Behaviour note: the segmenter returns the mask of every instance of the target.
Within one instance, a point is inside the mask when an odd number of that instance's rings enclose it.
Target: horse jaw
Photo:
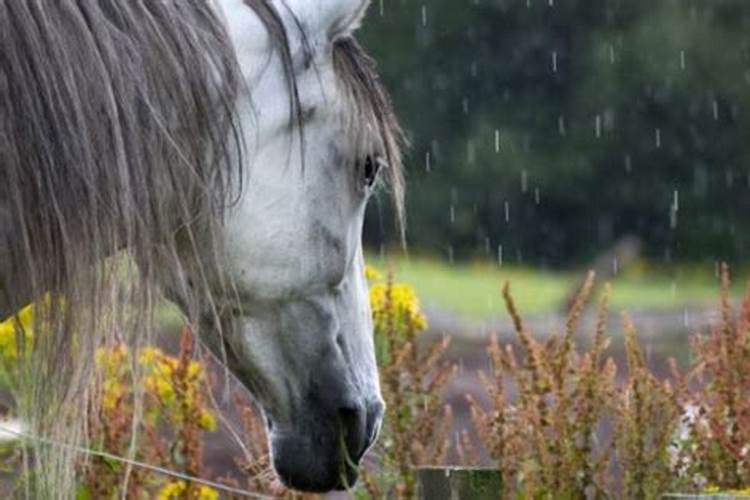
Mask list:
[[[247,144],[245,186],[238,203],[226,214],[222,266],[240,301],[229,308],[236,311],[225,329],[222,347],[226,347],[230,368],[252,392],[272,424],[269,430],[274,465],[282,480],[292,488],[314,491],[348,488],[356,478],[356,464],[375,439],[383,410],[374,352],[371,321],[361,244],[361,234],[367,196],[355,167],[360,147],[347,130],[349,105],[333,66],[332,44],[355,27],[368,2],[339,0],[321,1],[292,0],[277,6],[289,34],[296,82],[305,123],[303,150],[291,116],[282,63],[278,57],[268,57],[269,39],[262,24],[242,0],[219,1],[247,86],[237,99],[238,113]],[[304,31],[303,37],[290,13],[295,15]],[[206,338],[207,343],[217,345],[217,339]]]

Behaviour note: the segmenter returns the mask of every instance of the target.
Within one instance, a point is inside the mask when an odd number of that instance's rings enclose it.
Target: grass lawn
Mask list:
[[[367,262],[383,271],[392,270],[397,280],[407,282],[414,286],[423,302],[457,313],[469,319],[480,320],[504,314],[501,293],[503,282],[509,281],[517,304],[524,314],[540,314],[558,311],[573,287],[582,281],[584,273],[553,271],[506,265],[500,266],[486,260],[451,265],[447,261],[431,257],[403,255],[395,252],[384,258],[372,253],[367,255]],[[709,304],[717,301],[717,283],[712,269],[691,267],[670,269],[636,262],[612,279],[611,310],[635,310],[641,308],[673,308],[689,305]]]

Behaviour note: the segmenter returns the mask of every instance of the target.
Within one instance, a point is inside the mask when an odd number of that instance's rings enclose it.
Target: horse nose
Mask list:
[[[355,465],[359,464],[360,460],[376,439],[380,426],[384,409],[383,403],[379,401],[375,401],[361,405],[350,405],[339,409],[339,415],[344,442],[349,457]]]

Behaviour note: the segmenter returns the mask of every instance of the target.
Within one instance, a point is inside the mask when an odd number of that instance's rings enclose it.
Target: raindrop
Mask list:
[[[558,69],[558,56],[557,51],[553,51],[552,54],[552,70],[555,74],[556,73]]]
[[[421,11],[422,26],[427,26],[427,9],[426,5],[423,5]]]
[[[619,266],[619,262],[617,257],[615,257],[614,259],[613,257],[612,267],[612,271],[613,275],[617,275],[618,274]]]
[[[601,115],[596,115],[595,122],[595,134],[596,138],[601,138],[602,126],[601,119]]]
[[[495,152],[500,152],[501,141],[500,130],[496,128],[494,137],[495,143]]]
[[[528,190],[528,174],[526,170],[524,168],[521,173],[521,187],[522,193],[526,193]]]
[[[685,308],[683,312],[683,322],[684,326],[686,329],[690,327],[690,321],[689,312],[687,308]]]
[[[679,209],[679,190],[675,189],[673,193],[673,199],[672,208],[676,213]]]
[[[561,136],[567,135],[566,134],[566,127],[565,120],[563,116],[558,117],[558,130]]]
[[[467,97],[464,97],[462,100],[462,109],[464,114],[468,114],[469,112],[469,102]]]
[[[453,247],[449,245],[448,248],[448,256],[449,264],[452,265],[453,265],[454,261],[454,251]]]
[[[505,219],[506,223],[509,222],[510,218],[510,204],[507,200],[506,202],[505,200],[504,205]]]
[[[498,264],[501,268],[503,264],[503,247],[502,245],[498,245],[497,254]]]
[[[534,194],[535,204],[538,205],[539,205],[540,201],[540,191],[538,187],[534,189]]]
[[[476,153],[474,143],[472,140],[468,140],[467,143],[467,161],[469,165],[473,165],[475,162],[476,157]]]
[[[717,100],[713,100],[712,104],[713,116],[713,117],[716,122],[719,118],[719,107],[718,102]]]
[[[632,172],[632,160],[630,155],[626,155],[625,158],[625,172],[629,174]]]
[[[431,156],[429,151],[425,153],[425,168],[426,172],[430,172],[431,170]]]
[[[380,0],[379,3],[379,13],[382,18],[384,15],[384,0]]]
[[[610,64],[615,64],[615,50],[613,45],[611,43],[609,46],[609,58]]]
[[[450,207],[450,220],[451,224],[454,224],[455,222],[455,207],[456,206],[452,205]]]
[[[655,131],[655,142],[656,148],[661,148],[661,130],[660,128],[656,128]]]
[[[551,7],[554,7],[554,0],[549,0],[548,4],[550,8]]]
[[[680,53],[680,67],[683,72],[686,68],[686,54],[684,50],[681,50]]]
[[[490,239],[489,237],[485,237],[485,253],[488,255],[490,255]]]

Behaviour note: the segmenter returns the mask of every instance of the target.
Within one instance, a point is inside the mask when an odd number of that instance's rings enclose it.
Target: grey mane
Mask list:
[[[80,401],[87,386],[94,349],[114,336],[137,344],[146,340],[157,299],[151,284],[165,265],[174,274],[187,275],[189,310],[194,313],[213,309],[217,258],[220,253],[218,234],[224,211],[242,191],[242,146],[234,102],[243,84],[228,34],[206,0],[141,1],[137,0],[0,0],[0,317],[44,296],[52,297],[36,320],[48,333],[34,338],[34,355],[26,368],[29,394],[21,408],[33,431],[75,444],[84,436]],[[339,40],[334,48],[337,70],[348,91],[361,128],[377,131],[390,167],[386,170],[399,216],[403,216],[400,148],[403,138],[387,96],[375,74],[373,65],[352,38]],[[269,0],[245,0],[266,25],[285,70],[292,119],[298,124],[300,145],[304,138],[288,37],[280,16]],[[39,495],[46,496],[52,491],[71,491],[73,455],[41,448],[34,450]],[[137,272],[121,264],[105,271],[101,262],[124,248],[138,265]],[[126,272],[128,287],[115,287]]]

